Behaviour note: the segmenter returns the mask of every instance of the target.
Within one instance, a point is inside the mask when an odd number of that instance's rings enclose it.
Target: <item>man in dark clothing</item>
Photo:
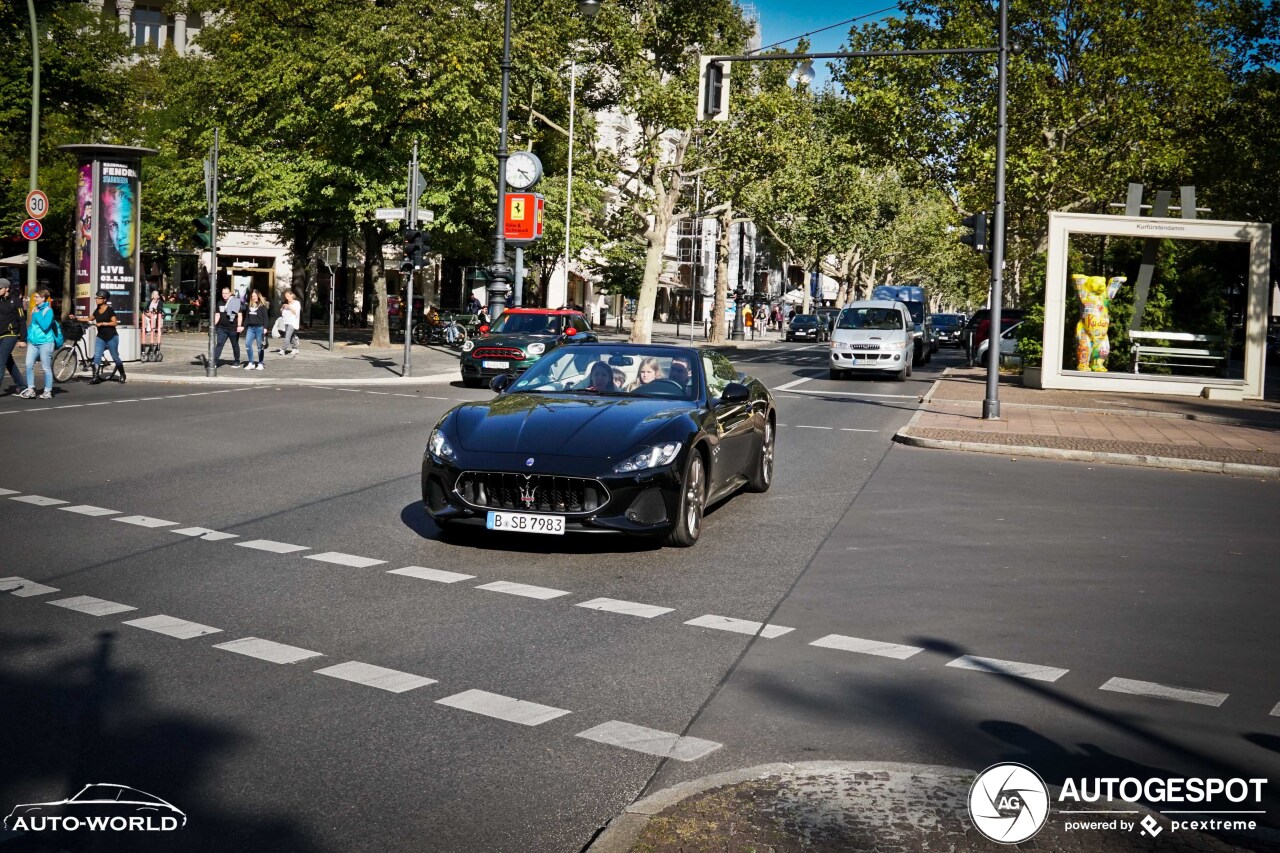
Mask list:
[[[216,368],[225,343],[230,340],[236,368],[241,365],[239,335],[243,330],[243,305],[239,297],[233,296],[230,287],[223,287],[221,291],[222,304],[218,314],[215,329],[217,338],[214,356],[214,363]]]
[[[21,299],[7,278],[0,278],[0,369],[7,370],[14,381],[13,393],[19,393],[26,385],[12,356],[12,352],[20,340],[24,326]],[[3,383],[3,373],[0,371],[0,383]]]

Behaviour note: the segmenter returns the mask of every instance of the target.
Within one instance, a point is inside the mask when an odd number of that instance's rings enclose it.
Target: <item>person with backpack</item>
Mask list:
[[[39,395],[40,399],[51,399],[53,383],[52,363],[54,350],[63,343],[61,329],[52,309],[50,291],[44,287],[35,292],[35,304],[27,334],[26,373],[26,387],[20,396],[26,399],[36,398],[34,365],[38,357],[44,370],[45,390]]]
[[[14,349],[21,339],[24,323],[21,299],[7,278],[0,277],[0,371],[7,371],[14,381],[13,393],[19,393],[26,387],[12,354]],[[0,372],[0,383],[3,383],[3,372]]]
[[[105,380],[102,374],[102,362],[104,353],[109,351],[112,357],[114,366],[112,372],[107,378],[113,378],[118,370],[122,384],[127,379],[119,352],[118,323],[117,317],[109,301],[110,293],[106,290],[99,290],[95,297],[97,304],[88,321],[97,331],[94,350],[92,384],[98,384]]]

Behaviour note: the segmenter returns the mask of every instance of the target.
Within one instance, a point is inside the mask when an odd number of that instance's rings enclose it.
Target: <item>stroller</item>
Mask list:
[[[163,354],[160,349],[163,330],[164,315],[162,311],[153,313],[144,311],[141,315],[140,335],[141,345],[141,361],[146,362],[163,362]]]

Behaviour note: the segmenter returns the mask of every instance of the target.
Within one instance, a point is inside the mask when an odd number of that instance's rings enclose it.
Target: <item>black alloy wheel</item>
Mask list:
[[[677,547],[689,547],[696,543],[701,531],[706,496],[705,463],[701,454],[697,449],[691,449],[681,484],[681,497],[676,525],[668,535],[667,544]]]
[[[759,452],[757,464],[748,482],[747,491],[755,493],[767,492],[771,485],[774,466],[775,429],[773,419],[766,419],[765,429]]]

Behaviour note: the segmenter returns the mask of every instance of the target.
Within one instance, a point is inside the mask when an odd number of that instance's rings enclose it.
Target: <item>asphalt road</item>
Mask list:
[[[130,838],[131,849],[575,851],[639,793],[719,770],[777,759],[879,759],[978,767],[1033,750],[1065,767],[1103,755],[1154,771],[1216,763],[1262,771],[1276,759],[1276,625],[1271,590],[1275,485],[1201,476],[973,457],[892,446],[945,356],[907,382],[826,379],[822,348],[785,345],[743,354],[740,363],[776,390],[780,419],[776,485],[765,495],[739,495],[714,510],[695,549],[662,549],[599,537],[443,540],[419,506],[418,463],[431,424],[454,403],[490,393],[442,385],[392,393],[332,388],[194,389],[72,384],[51,403],[0,398],[7,464],[0,480],[4,575],[57,587],[58,593],[0,596],[0,717],[12,738],[0,771],[0,805],[61,799],[90,781],[126,784],[167,799],[189,815],[182,836]],[[1230,694],[1217,706],[1099,691],[1112,676]],[[635,731],[688,736],[679,762],[580,735]],[[945,666],[962,653],[1069,671],[1050,681]],[[926,649],[903,659],[810,645],[832,635]],[[125,623],[162,614],[219,631],[181,639]],[[137,609],[96,616],[47,603],[81,595]],[[759,638],[718,627],[685,624],[706,616],[768,624]],[[173,532],[194,527],[236,535],[217,542]],[[85,505],[118,511],[109,517],[64,510]],[[22,839],[0,840],[0,850],[28,848]]]

